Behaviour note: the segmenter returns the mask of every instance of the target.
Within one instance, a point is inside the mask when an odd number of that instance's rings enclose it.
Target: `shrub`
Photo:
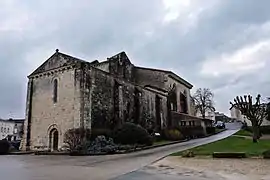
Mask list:
[[[88,142],[90,139],[91,134],[90,133],[90,129],[80,128],[72,128],[74,129],[70,129],[65,133],[64,138],[64,143],[67,143],[69,147],[70,151],[78,151],[82,150],[83,147],[87,140]]]
[[[195,155],[193,151],[189,150],[186,151],[185,150],[182,154],[182,157],[195,157]]]
[[[87,153],[94,154],[101,154],[99,153],[111,154],[115,153],[119,148],[119,146],[114,143],[112,138],[105,139],[107,138],[104,136],[98,136],[95,140],[90,143],[87,150]]]
[[[137,144],[148,145],[152,145],[153,141],[151,137],[148,133],[147,130],[140,126],[132,123],[124,123],[122,126],[122,127],[115,131],[114,135],[114,139],[116,143],[125,144],[123,145],[130,144]]]
[[[104,137],[108,138],[112,137],[112,133],[109,129],[101,128],[93,128],[95,129],[91,129],[91,138],[89,139],[94,140],[99,136],[106,136]]]
[[[20,141],[11,141],[10,144],[11,148],[16,151],[18,151],[20,147]]]
[[[207,134],[214,134],[216,130],[216,128],[214,127],[206,127],[206,130]]]
[[[263,134],[270,134],[270,126],[261,126],[260,128],[260,132]]]
[[[8,141],[6,140],[0,140],[0,153],[1,155],[6,154],[9,152],[10,145]]]
[[[260,126],[259,130],[260,128],[260,132],[263,136],[263,134],[270,134],[270,126]],[[244,129],[247,131],[251,132],[252,133],[253,132],[253,128],[250,126],[248,126]]]
[[[183,136],[181,132],[177,129],[166,129],[165,131],[164,129],[163,135],[165,139],[175,141],[183,139]]]

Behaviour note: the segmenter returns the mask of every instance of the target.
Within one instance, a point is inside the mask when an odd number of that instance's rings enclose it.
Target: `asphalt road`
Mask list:
[[[0,156],[0,180],[75,180],[106,180],[108,179],[123,180],[127,179],[132,180],[143,179],[147,180],[154,179],[165,179],[162,174],[159,176],[142,171],[143,167],[147,166],[157,160],[174,152],[186,149],[219,140],[229,136],[236,132],[240,127],[236,124],[228,124],[227,126],[229,130],[210,137],[192,140],[182,143],[156,148],[138,152],[127,154],[99,156],[82,156],[78,157],[62,156],[46,156],[24,155],[20,155],[16,156],[12,155],[8,156]],[[174,180],[175,177],[166,177],[166,179]]]

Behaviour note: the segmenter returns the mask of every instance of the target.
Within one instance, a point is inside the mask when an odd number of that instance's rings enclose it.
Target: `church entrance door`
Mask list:
[[[50,137],[49,136],[50,142],[50,147],[51,151],[57,151],[58,149],[59,134],[57,129],[55,128],[51,130],[49,135]]]

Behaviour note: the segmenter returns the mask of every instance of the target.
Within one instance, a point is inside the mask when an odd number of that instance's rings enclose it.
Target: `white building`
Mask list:
[[[215,112],[211,111],[209,111],[205,113],[205,119],[209,119],[215,121]],[[197,117],[201,117],[202,119],[202,116],[199,110],[198,112],[197,110],[196,115]]]
[[[240,110],[234,107],[230,109],[231,114],[231,118],[242,121],[242,122],[246,122],[248,126],[252,126],[251,121],[249,120],[243,115],[242,114]],[[262,123],[261,126],[268,126],[270,125],[270,121],[269,121],[265,119]]]
[[[21,140],[22,136],[23,128],[24,119],[7,119],[9,120],[0,119],[0,140],[2,139],[6,139],[10,141],[12,141]]]

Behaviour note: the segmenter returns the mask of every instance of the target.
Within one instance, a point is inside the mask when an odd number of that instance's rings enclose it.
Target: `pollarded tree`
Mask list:
[[[192,97],[195,103],[195,108],[196,112],[200,112],[203,118],[205,119],[206,113],[207,112],[214,112],[215,110],[213,100],[214,95],[211,91],[210,89],[206,88],[200,88],[198,89],[197,89],[193,97]]]
[[[269,104],[261,102],[261,96],[259,93],[256,98],[255,103],[253,103],[252,96],[250,95],[246,95],[234,98],[234,103],[230,102],[231,106],[237,109],[250,121],[251,121],[253,132],[253,142],[257,142],[260,137],[260,129],[259,129],[263,121],[263,120],[267,118],[269,113]]]

